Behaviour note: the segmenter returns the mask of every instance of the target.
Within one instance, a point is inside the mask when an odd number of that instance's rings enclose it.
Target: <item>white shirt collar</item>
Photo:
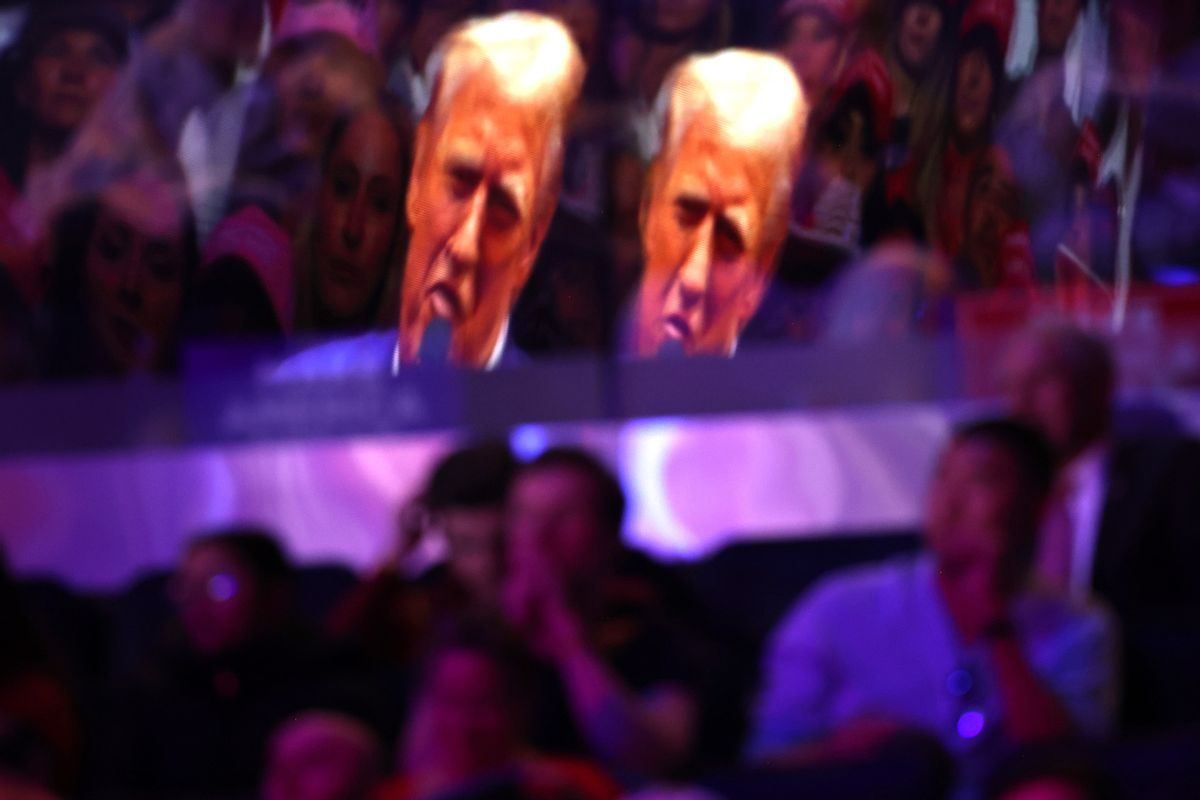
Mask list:
[[[495,368],[499,363],[503,355],[507,342],[510,320],[506,318],[499,336],[487,363],[485,369],[489,371]],[[400,345],[398,337],[393,352],[391,370],[393,376],[399,375],[402,366]]]

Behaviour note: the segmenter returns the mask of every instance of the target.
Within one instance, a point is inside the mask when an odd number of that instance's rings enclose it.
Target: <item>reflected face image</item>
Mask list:
[[[403,186],[401,138],[393,124],[377,109],[357,116],[348,126],[330,157],[322,182],[319,200],[319,226],[316,259],[316,294],[325,313],[335,320],[354,320],[369,312],[383,286],[391,260],[400,220]]]
[[[85,285],[90,330],[108,368],[120,374],[157,368],[163,365],[173,343],[182,304],[186,266],[183,214],[169,189],[148,183],[114,186],[103,199],[86,252]]]
[[[666,343],[674,343],[688,355],[732,355],[740,332],[756,311],[773,268],[778,246],[767,243],[766,218],[773,180],[760,169],[761,155],[731,146],[714,134],[714,125],[702,115],[684,134],[676,149],[654,167],[649,194],[643,210],[643,241],[645,273],[638,303],[637,349],[642,357],[655,356]]]
[[[903,65],[911,72],[918,75],[923,74],[932,64],[942,32],[945,20],[942,12],[936,4],[922,0],[909,4],[902,13],[897,31],[896,46],[897,52]]]
[[[1063,52],[1074,29],[1082,7],[1082,0],[1040,0],[1038,11],[1038,31],[1039,47],[1044,54],[1057,55]]]
[[[401,302],[401,357],[407,362],[418,362],[421,343],[431,323],[441,319],[451,330],[448,358],[454,364],[484,368],[500,343],[510,311],[529,275],[548,222],[552,199],[544,197],[543,173],[548,145],[549,130],[528,109],[506,98],[489,72],[472,76],[447,101],[420,124],[407,208],[411,234]]]
[[[370,60],[351,43],[337,35],[316,35],[307,41],[287,44],[283,50],[274,54],[267,70],[280,97],[280,114],[288,147],[304,157],[316,157],[339,117],[358,112],[370,106],[378,95],[379,77]]]

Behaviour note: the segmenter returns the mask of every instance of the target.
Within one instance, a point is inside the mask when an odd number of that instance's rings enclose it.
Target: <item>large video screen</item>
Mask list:
[[[0,297],[4,383],[253,375],[284,383],[386,376],[434,366],[487,372],[580,358],[621,363],[738,359],[754,349],[992,335],[1051,312],[1153,349],[1162,381],[1179,385],[1196,380],[1195,334],[1200,323],[1200,153],[1196,145],[1196,11],[1160,2],[1022,2],[1018,0],[612,0],[469,1],[63,0],[4,4],[0,12]]]

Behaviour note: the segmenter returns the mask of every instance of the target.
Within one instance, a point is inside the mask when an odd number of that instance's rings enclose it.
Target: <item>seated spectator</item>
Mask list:
[[[437,628],[464,612],[485,614],[498,611],[507,550],[503,519],[506,499],[518,463],[505,443],[481,443],[455,451],[437,463],[424,489],[400,512],[400,539],[395,555],[337,608],[329,619],[328,630],[336,638],[357,644],[372,661],[394,665],[409,665],[423,657]],[[445,559],[411,580],[405,572],[412,560],[429,547],[444,549]]]
[[[1033,589],[1028,580],[1040,519],[1054,479],[1052,450],[1039,433],[1015,421],[985,421],[959,429],[943,456],[929,495],[926,528],[928,554],[829,577],[806,595],[777,629],[766,661],[750,755],[755,759],[793,765],[867,754],[904,729],[935,735],[960,762],[968,779],[1009,743],[1048,740],[1072,734],[1101,735],[1111,728],[1116,692],[1115,630],[1102,610]]]
[[[197,258],[192,217],[181,177],[168,166],[160,171],[147,170],[112,180],[98,200],[85,200],[66,210],[54,225],[49,307],[51,326],[47,373],[58,378],[123,377],[138,373],[171,371],[177,363],[180,328]]]
[[[447,633],[430,657],[402,748],[399,777],[382,786],[376,800],[421,800],[438,797],[484,798],[497,796],[552,800],[614,800],[621,795],[617,786],[597,768],[584,760],[546,757],[530,749],[524,732],[528,679],[518,656],[488,628],[465,623]]]
[[[39,633],[24,607],[15,578],[10,574],[4,554],[0,551],[0,623],[4,644],[0,649],[0,798],[41,798],[40,790],[70,791],[74,789],[81,762],[82,737],[76,704],[50,657]]]
[[[295,716],[274,732],[270,742],[267,768],[261,794],[262,800],[370,800],[375,797],[374,788],[382,775],[382,748],[375,734],[365,724],[345,715],[319,711],[309,711]]]
[[[1200,721],[1200,698],[1190,681],[1171,683],[1167,678],[1181,668],[1180,657],[1200,665],[1200,632],[1193,623],[1200,604],[1200,587],[1194,577],[1200,553],[1197,521],[1200,517],[1200,446],[1194,440],[1170,437],[1123,437],[1114,428],[1114,398],[1118,379],[1112,355],[1105,341],[1069,325],[1048,323],[1031,329],[1016,339],[1003,359],[1003,379],[1010,411],[1040,428],[1053,444],[1064,467],[1043,535],[1037,570],[1042,580],[1082,598],[1093,592],[1115,609],[1124,630],[1126,684],[1124,693],[1126,724],[1139,726]],[[1172,662],[1170,669],[1147,658],[1174,642],[1157,656]]]
[[[556,208],[562,168],[563,140],[583,79],[583,62],[567,30],[554,19],[526,11],[466,22],[447,36],[434,63],[439,75],[454,76],[434,83],[438,93],[417,126],[412,178],[406,208],[410,234],[400,294],[398,330],[341,341],[303,353],[283,365],[277,377],[290,380],[390,374],[413,364],[444,364],[485,370],[517,358],[509,338],[511,312],[526,284]]]
[[[6,121],[0,128],[0,269],[8,270],[28,304],[41,302],[46,288],[39,258],[37,238],[44,232],[26,230],[16,214],[28,174],[57,160],[115,80],[127,56],[127,31],[121,19],[92,2],[38,3],[25,22],[16,41],[4,52],[0,66],[0,113]]]
[[[1188,6],[1160,0],[1115,0],[1110,5],[1110,67],[1107,88],[1096,118],[1102,153],[1097,184],[1102,191],[1093,247],[1093,272],[1117,285],[1118,321],[1122,320],[1124,298],[1131,281],[1156,281],[1195,284],[1200,274],[1200,227],[1194,223],[1200,210],[1200,148],[1187,132],[1195,129],[1200,118],[1200,104],[1192,93],[1180,88],[1194,85],[1199,64],[1195,51],[1173,64],[1168,42],[1187,30]]]
[[[336,124],[376,106],[383,95],[384,75],[367,13],[345,0],[328,0],[318,3],[290,3],[284,11],[258,81],[250,88],[244,133],[238,143],[237,163],[228,205],[231,210],[250,205],[258,206],[294,236],[300,235],[304,222],[317,208],[322,169],[330,154],[329,141]]]
[[[124,797],[233,797],[251,794],[259,783],[270,733],[287,717],[312,707],[372,710],[365,704],[379,702],[378,698],[359,698],[354,687],[340,684],[341,668],[295,618],[292,589],[292,568],[279,546],[267,533],[252,529],[236,529],[199,538],[188,549],[172,580],[171,592],[178,616],[178,628],[128,689],[117,694],[101,750],[102,780],[108,790]]]
[[[511,571],[505,589],[505,605],[510,625],[541,665],[531,742],[551,753],[593,753],[613,769],[640,775],[661,775],[683,766],[696,743],[701,674],[711,665],[703,643],[681,619],[681,597],[662,572],[620,543],[626,498],[618,482],[594,457],[577,450],[550,450],[520,470],[510,494]]]
[[[320,184],[308,242],[298,249],[300,292],[298,325],[302,330],[328,332],[360,332],[375,328],[392,329],[396,326],[401,267],[405,250],[405,199],[409,177],[408,156],[411,138],[406,122],[384,107],[370,107],[334,126],[326,142]]]
[[[913,161],[906,172],[893,175],[893,197],[900,196],[913,205],[923,218],[929,242],[946,258],[953,259],[960,255],[965,241],[964,214],[972,174],[993,150],[994,123],[1006,90],[1005,56],[1012,27],[1014,10],[1012,0],[973,0],[964,12],[951,89],[948,120],[942,130],[929,132],[928,138],[913,144]]]
[[[815,133],[811,147],[812,157],[798,183],[791,227],[793,234],[842,248],[849,257],[881,237],[887,212],[883,164],[884,151],[892,126],[892,88],[886,65],[873,51],[862,51],[843,71],[840,79],[827,93],[821,111],[814,116]]]

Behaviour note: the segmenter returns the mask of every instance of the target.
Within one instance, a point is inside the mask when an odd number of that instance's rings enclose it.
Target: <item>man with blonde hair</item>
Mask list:
[[[713,55],[692,57],[675,68],[658,102],[664,119],[662,149],[651,165],[641,211],[645,273],[637,301],[635,347],[638,356],[653,357],[669,345],[685,354],[730,356],[735,352],[739,336],[756,311],[772,277],[786,235],[791,189],[799,163],[810,108],[788,63],[773,55],[733,48]]]
[[[433,101],[417,128],[413,171],[406,214],[412,231],[401,299],[398,362],[407,363],[445,359],[462,366],[493,367],[504,351],[510,312],[527,280],[557,204],[566,124],[582,86],[585,65],[569,33],[559,22],[542,15],[516,12],[465,24],[451,32],[432,57]]]
[[[308,351],[285,363],[276,376],[285,379],[316,379],[399,371],[404,365],[445,363],[474,368],[492,368],[513,355],[506,350],[509,315],[528,278],[555,211],[562,176],[565,130],[582,86],[585,65],[566,27],[548,16],[529,12],[513,12],[466,22],[449,32],[430,58],[427,71],[433,87],[431,102],[418,124],[406,208],[410,238],[401,294],[398,334],[372,334]]]

